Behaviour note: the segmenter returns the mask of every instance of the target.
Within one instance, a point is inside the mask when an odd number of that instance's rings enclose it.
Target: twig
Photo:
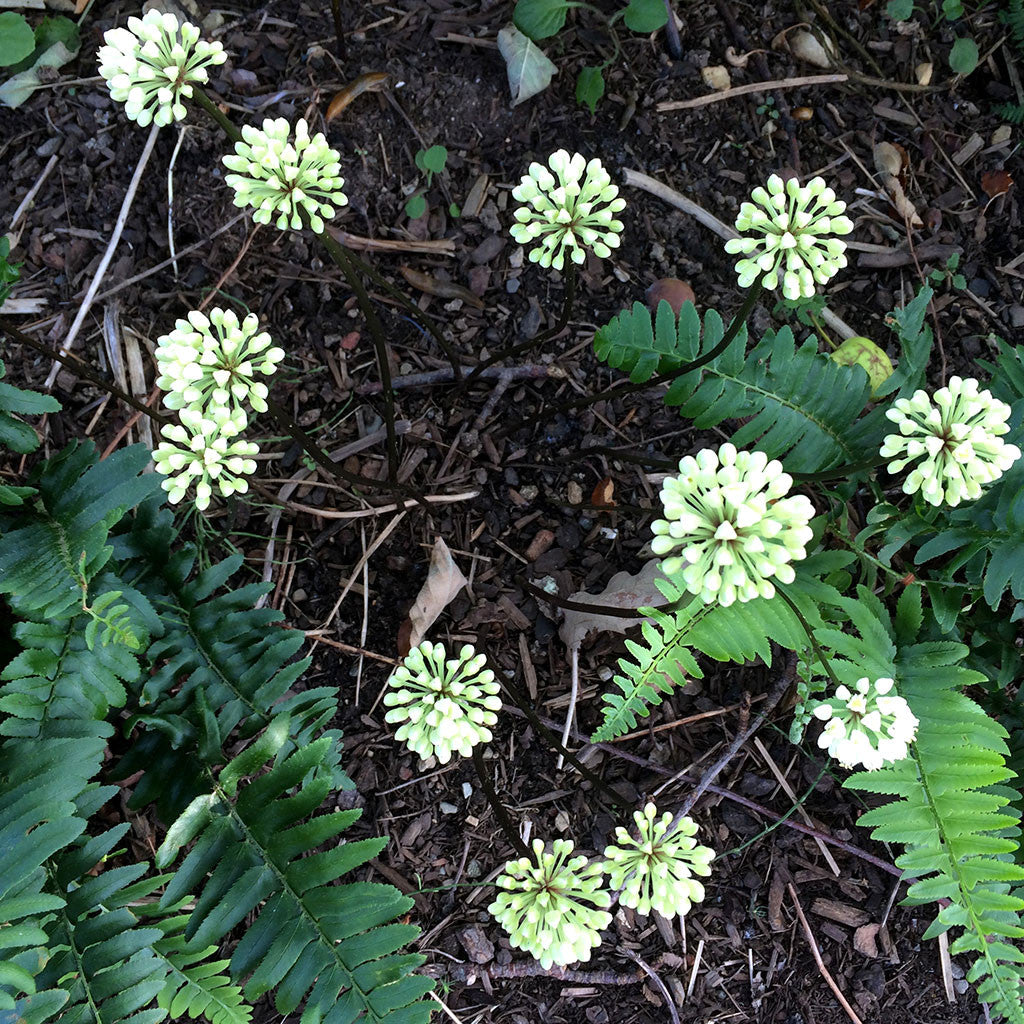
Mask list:
[[[680,1018],[673,999],[667,987],[657,973],[642,959],[628,948],[621,946],[619,951],[638,965],[653,982],[660,992],[664,1000],[673,1024],[680,1024]]]
[[[179,130],[178,138],[168,165],[167,176],[168,209],[167,214],[168,247],[172,264],[175,281],[179,280],[179,272],[174,239],[174,198],[173,175],[177,159],[188,129],[188,125],[182,125]]]
[[[566,748],[568,744],[571,732],[578,695],[579,671],[579,645],[574,645],[571,649],[571,687],[565,723],[561,736],[561,747]],[[564,761],[564,756],[560,754],[557,761],[556,769],[561,771]]]
[[[794,887],[791,882],[787,882],[787,889],[793,902],[798,917],[811,949],[812,955],[820,973],[847,1014],[853,1024],[864,1024],[846,999],[823,962],[820,951],[802,908]]]
[[[531,852],[522,839],[510,818],[506,809],[495,791],[483,759],[481,743],[473,747],[472,757],[473,763],[485,797],[497,817],[500,827],[506,838],[521,857],[531,858]]]
[[[124,228],[138,187],[153,150],[160,129],[158,125],[153,124],[125,195],[108,244],[86,293],[85,297],[60,349],[60,355],[66,355],[73,346],[83,322],[96,296],[100,284],[110,264]],[[59,371],[58,361],[56,359],[47,377],[44,385],[47,389],[51,389]]]
[[[472,424],[472,429],[476,431],[482,430],[492,414],[499,401],[515,378],[514,374],[507,372],[500,372],[494,386],[484,405]]]
[[[646,976],[641,970],[631,974],[621,974],[611,971],[580,971],[559,967],[543,968],[535,959],[503,965],[494,963],[487,965],[446,964],[440,963],[428,965],[420,969],[420,973],[436,977],[440,976],[459,983],[467,983],[482,976],[497,980],[506,980],[538,977],[584,985],[624,986],[642,983]]]
[[[746,84],[704,96],[696,97],[686,100],[660,102],[655,109],[659,112],[698,108],[742,95],[799,87],[846,82],[850,76],[844,74],[825,74],[827,75],[804,76]]]
[[[254,224],[252,230],[248,235],[232,262],[221,275],[216,283],[199,305],[198,310],[202,312],[218,293],[226,281],[236,270],[260,230],[260,224]]]
[[[57,165],[59,158],[57,154],[53,154],[36,180],[19,204],[12,217],[10,224],[10,231],[15,232],[22,216],[30,206],[45,180]]]
[[[429,240],[394,240],[369,238],[352,234],[332,225],[327,225],[327,231],[341,244],[350,249],[372,252],[415,253],[444,256],[451,256],[455,254],[456,247],[453,239]]]
[[[401,503],[391,503],[366,509],[342,511],[324,509],[286,500],[282,504],[291,509],[322,517],[329,520],[359,519],[411,508],[424,503],[431,504],[444,504],[468,500],[477,497],[480,492],[475,490],[450,495],[440,494],[408,499]]]

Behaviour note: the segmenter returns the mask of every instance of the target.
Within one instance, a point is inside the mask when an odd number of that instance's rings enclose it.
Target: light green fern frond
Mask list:
[[[426,1024],[431,1008],[421,998],[433,983],[410,973],[424,958],[397,951],[418,933],[414,926],[392,923],[412,906],[412,901],[388,885],[355,882],[333,884],[381,852],[386,838],[337,843],[337,838],[360,816],[360,811],[337,811],[310,818],[332,788],[339,747],[329,736],[289,752],[291,725],[286,716],[277,719],[215,777],[208,772],[209,792],[195,799],[169,831],[157,855],[158,866],[168,867],[187,843],[194,843],[163,894],[162,906],[170,906],[190,892],[198,896],[184,935],[192,948],[204,948],[219,941],[248,914],[257,915],[233,954],[230,967],[233,978],[245,979],[244,994],[251,1000],[273,989],[278,1012],[291,1013],[304,1003],[306,1019],[348,1024],[357,1020],[379,1024]]]
[[[1010,890],[1024,881],[1024,868],[1012,862],[1019,843],[1009,833],[1016,832],[1020,817],[1009,808],[1010,795],[1000,787],[1013,775],[1006,765],[1006,731],[962,691],[985,678],[961,666],[969,649],[956,643],[926,642],[901,646],[896,661],[897,686],[920,722],[911,758],[874,772],[857,774],[846,782],[851,788],[898,797],[862,816],[859,823],[871,827],[877,840],[902,843],[905,851],[896,862],[913,881],[909,889],[909,900],[919,904],[948,899],[925,936],[931,938],[953,926],[964,929],[951,946],[951,952],[977,956],[968,976],[981,997],[1015,1024],[1024,1022],[1022,1003],[1024,926],[1021,919],[1024,900]]]

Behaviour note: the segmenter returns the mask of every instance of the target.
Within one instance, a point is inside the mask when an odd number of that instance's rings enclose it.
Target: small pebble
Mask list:
[[[439,808],[442,813],[450,815],[458,813],[458,807],[452,803],[446,802],[440,802]]]
[[[473,789],[472,785],[468,782],[462,782],[462,789],[464,799],[469,799],[473,793]]]
[[[513,294],[517,293],[521,285],[519,278],[507,280],[505,286],[508,294]]]

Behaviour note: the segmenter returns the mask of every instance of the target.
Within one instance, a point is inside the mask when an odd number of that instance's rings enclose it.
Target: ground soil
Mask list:
[[[648,393],[561,413],[556,405],[616,380],[591,354],[593,331],[663,276],[689,280],[699,307],[736,308],[734,274],[719,239],[691,217],[636,189],[627,189],[626,234],[615,258],[587,263],[568,330],[507,363],[549,366],[552,377],[511,382],[479,421],[496,383],[410,387],[398,392],[397,415],[412,425],[399,442],[400,480],[419,495],[462,495],[448,505],[338,518],[394,499],[386,486],[355,490],[307,474],[297,444],[266,440],[259,474],[269,495],[295,481],[283,518],[261,497],[213,507],[197,534],[215,556],[226,534],[246,552],[248,574],[273,580],[272,601],[295,627],[323,631],[308,682],[340,686],[349,771],[358,786],[365,830],[393,838],[373,873],[414,894],[423,952],[453,1021],[642,1024],[680,1020],[828,1024],[847,1019],[816,965],[785,883],[791,879],[826,967],[864,1022],[972,1022],[982,1013],[954,961],[954,1001],[944,995],[936,943],[920,941],[932,911],[900,908],[893,875],[839,846],[830,846],[838,878],[813,836],[771,824],[809,790],[803,809],[813,828],[891,864],[894,854],[856,826],[860,807],[807,750],[789,745],[785,717],[737,755],[718,783],[771,811],[762,815],[721,797],[703,798],[695,812],[703,833],[725,856],[683,928],[619,912],[592,961],[567,974],[538,972],[507,944],[485,910],[494,890],[469,886],[491,878],[511,852],[467,762],[422,766],[393,740],[378,702],[410,603],[425,578],[432,545],[442,536],[472,583],[448,608],[431,635],[485,646],[552,721],[564,718],[570,674],[554,608],[527,587],[551,579],[564,597],[639,567],[657,491],[656,463],[699,448],[702,437]],[[530,163],[561,147],[600,157],[616,177],[633,167],[684,193],[725,222],[768,172],[823,173],[851,203],[861,247],[828,291],[829,306],[860,333],[887,344],[886,316],[955,251],[968,289],[939,289],[935,312],[950,370],[990,352],[989,336],[1020,337],[1022,237],[1018,185],[1001,190],[996,171],[1019,177],[1018,131],[1006,132],[991,108],[1021,89],[992,4],[956,28],[977,38],[985,59],[969,80],[954,81],[946,62],[954,33],[929,10],[897,29],[878,3],[801,4],[679,1],[683,59],[669,59],[663,37],[626,36],[595,116],[574,103],[576,71],[611,51],[598,19],[578,11],[548,51],[560,69],[549,90],[513,108],[495,40],[513,5],[495,0],[378,0],[340,5],[346,38],[339,51],[327,2],[284,1],[220,6],[208,25],[232,54],[210,84],[234,122],[306,115],[341,152],[350,203],[334,222],[347,233],[400,243],[450,239],[450,254],[374,253],[368,258],[441,323],[468,366],[553,324],[562,303],[562,279],[531,266],[508,236],[510,188]],[[105,376],[104,318],[142,353],[148,395],[154,340],[217,286],[223,299],[257,311],[288,356],[274,393],[331,450],[372,433],[383,424],[373,347],[351,290],[310,236],[252,229],[223,184],[224,136],[197,110],[185,128],[163,129],[77,351]],[[15,297],[41,299],[40,313],[17,318],[20,328],[53,345],[62,341],[98,263],[145,140],[93,77],[100,33],[137,11],[132,3],[96,3],[84,21],[82,55],[19,110],[0,110],[0,223],[6,227],[29,189],[40,187],[13,229],[24,271]],[[768,670],[730,667],[667,697],[650,726],[705,716],[586,753],[587,764],[637,805],[654,792],[667,808],[686,794],[677,772],[701,772],[737,731],[744,695],[764,692]],[[495,785],[515,818],[541,837],[570,836],[585,850],[601,850],[620,815],[572,770],[558,771],[553,754],[522,720],[505,715],[493,744]],[[701,68],[729,64],[733,85],[821,72],[769,46],[779,31],[810,19],[834,38],[844,67],[870,79],[742,96],[690,110],[658,112],[658,103],[707,94]],[[102,447],[124,441],[131,410],[67,371],[56,382],[64,411],[46,422],[47,450],[88,433]],[[446,366],[443,352],[386,296],[374,290],[398,375]],[[580,729],[592,729],[622,638],[602,634],[582,646]],[[905,193],[922,220],[909,248],[904,220],[878,192],[872,153],[880,141],[903,147]],[[432,143],[448,147],[448,170],[427,190],[428,215],[411,223],[403,209],[408,190],[422,182],[413,155]],[[51,362],[6,341],[2,352],[14,384],[39,386]],[[361,94],[326,126],[322,117],[335,93],[366,72],[387,72],[388,90]],[[346,468],[381,480],[387,473],[382,444],[352,455]],[[898,88],[930,61],[935,89]],[[432,276],[434,296],[406,284],[401,268]],[[172,162],[174,267],[168,259],[168,168]],[[771,324],[771,303],[754,311],[755,334]]]

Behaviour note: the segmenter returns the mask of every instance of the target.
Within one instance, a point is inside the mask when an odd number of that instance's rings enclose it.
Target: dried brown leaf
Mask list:
[[[409,627],[407,645],[403,651],[401,641],[404,628],[400,632],[399,652],[403,657],[424,639],[428,630],[468,581],[455,562],[445,541],[439,536],[433,548],[427,577],[410,610],[407,620]]]
[[[638,574],[633,575],[625,572],[616,573],[609,581],[604,591],[598,594],[582,592],[573,595],[570,599],[575,603],[595,606],[595,611],[591,612],[565,608],[563,621],[559,631],[560,638],[569,649],[578,648],[589,633],[597,631],[623,633],[639,624],[641,620],[635,617],[621,617],[600,612],[596,608],[617,608],[625,610],[634,610],[640,607],[663,607],[668,601],[655,585],[655,579],[659,577],[659,559],[647,562]]]
[[[1013,183],[1013,178],[1007,171],[1001,169],[983,172],[981,176],[981,187],[991,199],[1008,192]]]
[[[324,121],[328,123],[339,116],[343,110],[362,94],[369,91],[378,91],[384,87],[389,76],[386,72],[370,72],[358,76],[334,95],[328,107]]]

